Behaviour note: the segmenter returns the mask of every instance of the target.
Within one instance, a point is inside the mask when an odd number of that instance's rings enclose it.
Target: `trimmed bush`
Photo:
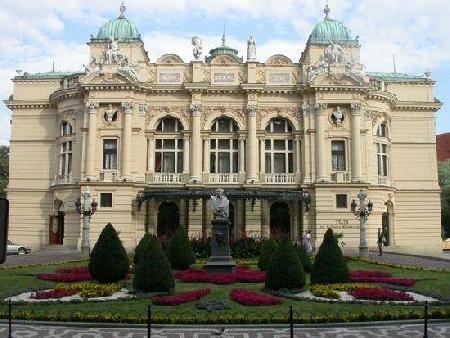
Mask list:
[[[259,269],[263,271],[267,271],[269,268],[274,255],[278,247],[278,244],[276,240],[272,239],[267,239],[264,243],[262,247],[261,254],[259,257],[258,264],[257,264]]]
[[[138,251],[138,259],[135,267],[133,281],[133,288],[138,291],[145,292],[166,292],[173,288],[175,284],[170,264],[166,254],[164,253],[158,240],[155,235],[147,235],[150,237],[141,240],[140,247]]]
[[[345,262],[344,262],[341,250],[333,233],[332,229],[328,229],[324,235],[324,239],[315,258],[310,277],[311,281],[311,284],[324,284],[345,283],[349,281],[349,270]]]
[[[285,240],[279,244],[266,275],[265,286],[269,289],[273,290],[286,289],[290,290],[297,289],[301,289],[305,284],[305,275],[302,264],[294,248],[290,242]]]
[[[141,238],[141,239],[137,246],[136,245],[133,261],[135,265],[136,265],[139,260],[139,258],[143,256],[145,247],[148,247],[149,243],[153,240],[154,235],[147,233]]]
[[[176,231],[169,244],[167,255],[172,268],[178,270],[184,270],[188,269],[191,265],[195,263],[195,256],[193,250],[186,232],[185,227],[179,226]]]
[[[245,237],[234,241],[230,243],[231,254],[233,258],[249,258],[258,257],[261,253],[262,246],[263,242],[262,240],[250,237]]]
[[[129,270],[129,261],[125,250],[120,240],[116,231],[110,222],[108,223],[103,230],[98,239],[90,255],[90,259],[88,267],[89,272],[93,279],[101,283],[115,283],[124,278],[125,278]]]
[[[294,247],[297,254],[299,258],[302,263],[305,272],[311,273],[312,265],[311,260],[309,256],[303,246],[296,244],[295,243]]]

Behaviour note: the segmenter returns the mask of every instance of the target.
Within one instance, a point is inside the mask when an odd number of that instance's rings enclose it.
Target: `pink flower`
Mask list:
[[[408,294],[402,291],[396,291],[388,289],[374,288],[363,288],[351,291],[350,293],[353,297],[357,299],[361,299],[381,301],[414,301],[414,298]]]
[[[40,291],[33,293],[31,298],[36,299],[57,299],[65,297],[71,296],[79,292],[81,290],[74,290],[56,289],[52,289],[54,290],[44,291]]]
[[[41,274],[37,275],[37,278],[43,280],[55,282],[76,282],[92,280],[91,274],[87,273],[48,273],[46,274]]]
[[[209,274],[206,270],[199,270],[193,269],[182,271],[177,271],[174,276],[181,281],[186,283],[203,282],[211,283],[216,284],[231,284],[240,282],[241,283],[260,283],[264,282],[265,278],[265,272],[261,271],[254,270],[250,270],[249,268],[238,267],[235,272],[226,274],[217,273],[213,274]]]
[[[152,300],[154,305],[165,305],[170,306],[179,305],[188,302],[196,300],[204,297],[209,294],[211,290],[206,288],[205,289],[201,289],[194,291],[181,293],[173,296],[159,297],[154,297]]]
[[[276,305],[281,303],[282,301],[280,298],[260,293],[258,293],[245,289],[233,289],[230,294],[230,299],[242,305],[251,306],[257,306]]]
[[[377,271],[356,270],[352,272],[350,278],[352,282],[359,283],[370,283],[391,284],[398,285],[407,287],[411,287],[416,283],[415,279],[409,278],[392,278],[390,274],[385,272]]]

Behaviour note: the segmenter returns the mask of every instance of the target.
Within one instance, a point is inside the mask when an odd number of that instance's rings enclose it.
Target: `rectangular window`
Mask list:
[[[286,154],[284,153],[274,153],[274,173],[286,173]]]
[[[274,140],[274,149],[277,150],[285,150],[286,148],[286,144],[285,140]]]
[[[105,208],[112,208],[112,193],[100,193],[100,207]]]
[[[265,171],[266,173],[270,173],[272,172],[271,165],[271,155],[270,153],[266,153],[265,156]]]
[[[378,166],[378,175],[381,176],[388,176],[388,160],[387,145],[385,144],[377,144],[377,148]]]
[[[177,155],[177,173],[182,173],[183,171],[183,152],[178,152]]]
[[[68,175],[72,173],[71,165],[72,167],[72,141],[68,141],[66,142],[65,142],[60,145],[59,164],[59,175],[63,176]]]
[[[336,194],[336,208],[348,208],[347,195],[345,194]]]
[[[332,170],[335,171],[344,171],[346,170],[346,166],[345,164],[346,160],[345,151],[345,141],[333,141],[331,142],[332,154]]]
[[[218,155],[218,172],[221,173],[230,173],[230,153],[228,152],[219,152]]]
[[[163,155],[163,172],[166,173],[174,173],[175,171],[175,153],[173,152],[164,152]]]
[[[112,170],[116,170],[117,168],[117,140],[115,139],[110,139],[108,140],[104,140],[103,143],[103,169]]]

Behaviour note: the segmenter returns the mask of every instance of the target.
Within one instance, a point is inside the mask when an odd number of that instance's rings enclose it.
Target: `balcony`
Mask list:
[[[64,184],[68,184],[73,183],[72,180],[72,175],[58,175],[53,182],[52,186],[53,185]]]
[[[289,173],[285,173],[267,174],[266,172],[265,177],[265,183],[268,184],[295,184],[296,182],[296,174]]]
[[[390,177],[384,176],[378,176],[378,185],[385,186],[391,186],[391,182],[389,178]]]
[[[331,174],[331,182],[336,183],[350,183],[351,181],[350,174],[347,172],[335,172]]]
[[[182,174],[174,173],[154,173],[153,176],[153,183],[158,184],[181,184],[182,182],[183,175]]]
[[[209,174],[208,182],[211,184],[238,184],[239,182],[239,174],[235,173],[220,173],[216,174]]]
[[[99,181],[102,182],[116,182],[118,179],[118,175],[116,171],[104,171],[99,173]]]

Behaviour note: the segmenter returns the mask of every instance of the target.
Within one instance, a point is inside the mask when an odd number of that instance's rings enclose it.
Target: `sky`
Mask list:
[[[162,54],[173,53],[180,55],[186,63],[192,60],[191,36],[198,35],[203,41],[204,53],[220,45],[225,23],[227,44],[237,50],[245,58],[246,40],[250,34],[256,38],[258,60],[263,63],[270,55],[283,54],[297,62],[314,25],[322,20],[325,1],[317,0],[127,0],[125,16],[136,23],[152,62],[156,61]],[[438,112],[436,125],[437,133],[450,132],[450,37],[450,0],[329,0],[332,18],[344,22],[354,36],[359,36],[361,45],[361,60],[367,71],[393,71],[393,54],[395,53],[397,71],[417,75],[431,69],[436,84],[435,95],[445,106]],[[119,15],[120,0],[38,0],[1,0],[0,11],[0,99],[7,99],[12,92],[13,86],[11,79],[15,76],[18,69],[31,73],[51,70],[53,62],[57,71],[81,71],[89,59],[88,43],[91,34],[96,36],[99,26]],[[0,144],[9,144],[11,113],[1,101],[0,106]]]

